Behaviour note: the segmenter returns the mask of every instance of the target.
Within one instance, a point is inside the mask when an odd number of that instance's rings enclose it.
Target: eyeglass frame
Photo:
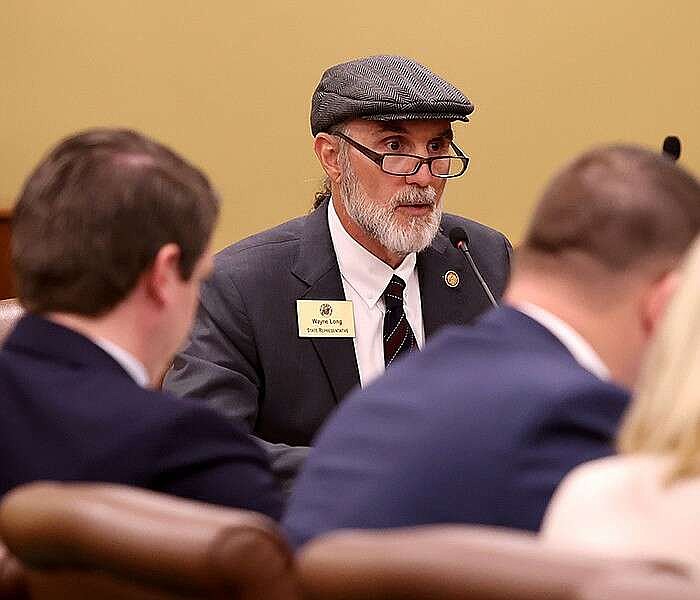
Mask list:
[[[460,177],[466,172],[470,162],[470,158],[451,140],[450,145],[458,156],[443,155],[428,157],[422,157],[417,155],[400,153],[379,153],[365,146],[341,132],[333,132],[330,134],[336,136],[346,141],[358,151],[378,165],[383,172],[392,176],[405,177],[415,175],[419,171],[423,164],[427,164],[431,175],[438,178],[445,179]],[[383,166],[383,162],[386,156],[399,156],[415,158],[419,160],[414,171],[410,173],[397,174],[385,170]],[[432,163],[436,160],[445,158],[452,159],[459,158],[463,164],[463,168],[460,173],[453,175],[449,175],[435,174],[432,169]]]

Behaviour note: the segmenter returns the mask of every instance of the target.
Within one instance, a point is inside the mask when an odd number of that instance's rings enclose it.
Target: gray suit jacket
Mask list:
[[[274,470],[283,481],[293,479],[317,430],[345,395],[360,382],[352,338],[299,338],[298,333],[296,299],[344,299],[344,290],[328,227],[326,202],[307,216],[298,218],[229,246],[217,255],[213,277],[203,286],[199,312],[188,347],[176,357],[173,368],[165,378],[165,388],[175,394],[205,400],[228,416],[245,420],[251,431],[268,450]],[[502,234],[477,223],[451,215],[443,215],[441,231],[430,247],[418,255],[417,262],[426,339],[446,324],[467,324],[490,306],[463,256],[452,247],[446,235],[454,225],[466,228],[473,257],[497,298],[503,293],[509,272],[510,244]],[[447,270],[457,271],[461,283],[455,288],[448,287],[443,279]]]

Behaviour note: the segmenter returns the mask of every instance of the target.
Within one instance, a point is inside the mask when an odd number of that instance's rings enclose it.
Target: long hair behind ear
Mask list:
[[[700,238],[696,238],[683,265],[680,284],[644,360],[636,394],[622,425],[618,440],[618,448],[621,453],[641,453],[664,454],[671,458],[672,466],[668,476],[668,482],[684,477],[700,474]]]

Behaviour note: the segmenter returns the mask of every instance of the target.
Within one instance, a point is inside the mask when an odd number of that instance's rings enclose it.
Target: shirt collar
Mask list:
[[[563,344],[581,366],[602,380],[606,381],[610,380],[610,372],[608,368],[594,349],[577,331],[564,321],[550,312],[532,303],[523,302],[514,304],[514,307],[536,321],[545,328]]]
[[[342,277],[364,300],[370,308],[374,306],[382,295],[393,275],[397,275],[407,283],[416,265],[416,252],[408,254],[397,268],[393,269],[370,252],[350,236],[343,226],[335,210],[331,199],[328,206],[328,221],[331,238],[338,262],[339,269]]]
[[[126,371],[139,386],[144,388],[148,386],[150,382],[150,378],[144,365],[130,353],[112,342],[104,338],[92,338],[93,342],[108,354]]]

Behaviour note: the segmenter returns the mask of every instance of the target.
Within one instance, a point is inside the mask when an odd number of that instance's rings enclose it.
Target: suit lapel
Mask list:
[[[309,286],[306,292],[300,295],[300,299],[313,300],[345,300],[341,278],[329,231],[327,217],[327,202],[324,202],[307,217],[301,239],[299,254],[292,268],[294,275]],[[340,401],[351,389],[360,383],[359,374],[352,338],[309,338],[323,366],[334,393],[336,402]]]
[[[467,266],[464,258],[450,243],[441,231],[431,245],[417,256],[417,265],[419,280],[424,328],[427,339],[445,325],[454,324],[467,324],[488,306],[488,301],[478,287],[478,282]],[[459,282],[455,288],[447,285],[445,276],[450,270],[458,274]]]
[[[466,266],[459,255],[455,256],[448,252],[448,241],[443,234],[438,234],[432,244],[416,257],[416,266],[418,270],[418,281],[420,285],[421,308],[423,313],[423,324],[426,340],[439,329],[448,324],[461,323],[465,322],[464,307],[468,302],[468,298],[466,290]],[[449,271],[454,271],[460,278],[457,287],[449,287],[445,281],[445,274]]]

